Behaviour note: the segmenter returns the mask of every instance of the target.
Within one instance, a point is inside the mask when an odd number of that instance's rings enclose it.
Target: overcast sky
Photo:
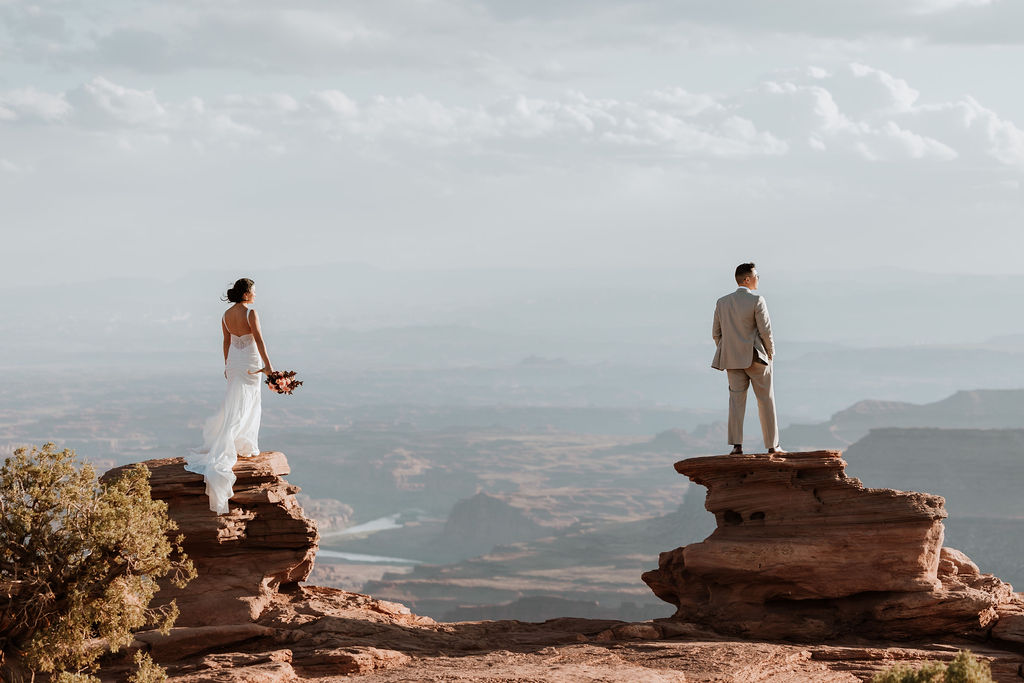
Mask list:
[[[356,261],[390,268],[670,266],[731,269],[739,260],[756,259],[764,270],[905,265],[930,272],[1024,272],[1022,225],[1024,166],[1024,97],[1019,74],[1024,54],[1024,3],[1019,0],[647,0],[636,2],[601,0],[288,0],[181,0],[159,3],[113,0],[0,0],[0,216],[4,257],[0,285],[146,274],[173,278],[194,269],[224,268],[228,274],[280,265]]]

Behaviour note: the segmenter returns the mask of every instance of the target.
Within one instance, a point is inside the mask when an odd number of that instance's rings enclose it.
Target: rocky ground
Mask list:
[[[914,663],[950,659],[962,648],[988,659],[997,682],[1024,681],[1024,611],[1016,608],[1024,596],[1003,592],[977,596],[984,618],[964,636],[953,630],[928,637],[905,636],[901,641],[879,639],[877,632],[851,628],[841,635],[809,639],[741,638],[723,635],[714,623],[696,624],[680,617],[639,622],[558,617],[538,624],[512,620],[440,622],[413,613],[403,605],[337,589],[300,584],[310,573],[318,542],[316,524],[304,516],[294,497],[297,488],[283,480],[290,468],[281,453],[265,453],[239,463],[231,512],[220,517],[208,512],[201,478],[183,471],[181,459],[151,460],[153,496],[163,500],[189,540],[187,545],[200,576],[176,597],[183,611],[172,633],[139,632],[128,651],[107,656],[99,673],[102,681],[125,681],[133,651],[144,650],[167,669],[171,681],[242,683],[343,680],[404,681],[752,681],[861,681],[897,662]],[[935,557],[935,565],[915,569],[937,578],[940,535],[923,556]],[[805,464],[773,482],[811,481],[795,475]],[[917,494],[899,494],[921,497],[929,511],[940,498]],[[926,511],[924,526],[939,524],[939,513]],[[840,476],[838,457],[832,457],[826,468]],[[772,460],[770,469],[787,469]]]
[[[175,629],[168,638],[154,633],[140,633],[134,647],[147,648],[168,670],[171,680],[179,683],[361,680],[390,682],[411,681],[483,681],[509,683],[535,681],[665,681],[748,682],[864,681],[892,664],[949,660],[962,648],[989,660],[997,682],[1024,681],[1024,647],[1015,652],[975,641],[951,639],[882,644],[859,636],[823,643],[756,641],[725,637],[705,629],[669,620],[631,624],[607,620],[557,619],[538,624],[510,621],[441,623],[411,614],[404,606],[334,589],[306,586],[289,594],[279,594],[264,615],[253,624]],[[103,667],[103,681],[121,681],[127,670],[123,659]]]

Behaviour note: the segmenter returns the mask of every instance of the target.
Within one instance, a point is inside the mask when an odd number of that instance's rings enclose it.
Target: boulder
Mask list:
[[[657,596],[677,606],[674,618],[705,625],[722,633],[763,638],[828,638],[850,633],[889,638],[912,638],[940,634],[982,634],[997,622],[999,607],[1017,600],[1010,585],[982,572],[961,552],[943,547],[944,498],[924,493],[866,488],[856,479],[845,476],[845,462],[837,450],[776,455],[729,455],[692,458],[676,463],[675,470],[707,488],[705,508],[716,516],[717,528],[706,540],[660,554],[659,568],[642,576]]]
[[[218,515],[210,510],[203,477],[186,471],[183,458],[151,460],[144,463],[150,469],[152,497],[167,502],[169,516],[178,524],[179,532],[185,536],[184,549],[195,565],[198,575],[184,590],[164,582],[153,604],[158,605],[175,599],[180,610],[176,626],[213,626],[246,623],[257,619],[278,591],[292,587],[307,577],[312,568],[319,540],[316,523],[305,516],[294,495],[301,489],[283,480],[290,471],[287,459],[280,452],[264,452],[251,458],[239,458],[234,470],[237,478],[228,514]],[[116,468],[103,475],[105,480],[118,476],[122,468]]]

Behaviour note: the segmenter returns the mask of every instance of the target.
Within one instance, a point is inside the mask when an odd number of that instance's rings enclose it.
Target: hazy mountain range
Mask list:
[[[322,392],[348,405],[383,404],[659,407],[725,415],[725,377],[711,370],[710,319],[716,297],[733,290],[731,274],[691,270],[535,270],[391,271],[351,264],[244,273],[257,281],[257,302],[275,364],[300,370],[309,380],[304,393]],[[837,273],[821,270],[779,274],[763,263],[762,293],[767,297],[777,336],[776,389],[782,424],[818,422],[860,400],[932,402],[961,389],[1024,387],[1024,321],[1002,314],[1011,295],[1010,279],[1002,276],[952,276],[889,270]],[[19,390],[44,373],[99,373],[112,380],[139,381],[151,375],[169,375],[199,388],[219,378],[221,294],[239,273],[200,272],[172,282],[153,280],[103,280],[79,285],[49,285],[43,280],[0,292],[0,368],[30,372],[12,379]]]

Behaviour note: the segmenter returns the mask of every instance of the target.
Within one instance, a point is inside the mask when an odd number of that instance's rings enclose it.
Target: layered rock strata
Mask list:
[[[930,660],[949,661],[965,644],[908,643],[896,648],[887,643],[803,644],[749,641],[721,636],[705,628],[667,619],[635,624],[608,620],[560,618],[537,624],[511,621],[440,623],[412,614],[400,605],[334,589],[304,586],[288,594],[278,594],[256,624],[173,629],[167,637],[154,632],[139,633],[133,648],[145,648],[167,669],[171,683],[232,683],[361,680],[388,683],[451,681],[482,681],[551,682],[601,681],[609,683],[722,681],[788,683],[857,683],[896,663],[917,665]],[[1020,653],[971,642],[970,650],[990,663],[995,681],[1020,681],[1024,658]],[[99,674],[104,683],[124,682],[132,668],[130,654],[105,664]]]
[[[316,523],[305,516],[294,495],[300,489],[282,478],[290,472],[287,458],[280,452],[264,452],[252,458],[240,458],[234,469],[237,478],[228,514],[218,515],[210,510],[202,476],[185,471],[183,458],[152,460],[143,463],[150,469],[152,497],[168,503],[168,513],[185,537],[184,549],[195,565],[198,575],[184,590],[163,583],[154,604],[175,599],[180,610],[177,626],[210,626],[246,623],[259,618],[279,590],[290,588],[307,577],[312,568],[319,540]],[[117,468],[105,474],[104,479],[116,477],[123,468]]]
[[[778,683],[863,680],[892,663],[951,658],[960,644],[930,644],[896,649],[888,646],[799,645],[741,641],[716,634],[709,628],[668,618],[635,624],[611,620],[560,618],[537,624],[510,621],[442,623],[413,614],[405,606],[343,591],[295,584],[308,572],[317,548],[316,526],[304,517],[293,496],[296,489],[281,478],[289,471],[283,454],[266,452],[255,459],[239,461],[235,471],[238,477],[230,514],[218,518],[209,511],[201,479],[183,471],[180,460],[151,461],[153,496],[167,501],[170,515],[180,523],[200,575],[177,597],[183,613],[169,634],[141,631],[130,648],[107,656],[98,674],[104,683],[127,680],[135,650],[148,651],[176,683],[331,680],[351,675],[386,682],[453,680],[589,680],[620,681],[771,680]],[[996,681],[1013,680],[1024,673],[1024,660],[1016,643],[1024,642],[1024,610],[1002,603],[996,628],[1010,647],[971,644],[971,649],[991,663]],[[942,549],[935,574],[944,587],[952,576],[966,583],[989,581],[962,554]],[[904,613],[936,611],[925,602],[904,607]]]
[[[1008,620],[1020,610],[1022,601],[1009,584],[981,572],[963,553],[943,547],[944,498],[930,494],[866,488],[856,479],[845,476],[845,462],[837,450],[777,455],[730,455],[692,458],[676,463],[675,470],[708,489],[705,507],[716,516],[717,528],[706,540],[660,554],[659,568],[642,576],[657,596],[677,606],[675,618],[707,625],[722,633],[765,638],[825,638],[853,633],[871,637],[910,638],[941,634],[986,634],[1004,614]]]

